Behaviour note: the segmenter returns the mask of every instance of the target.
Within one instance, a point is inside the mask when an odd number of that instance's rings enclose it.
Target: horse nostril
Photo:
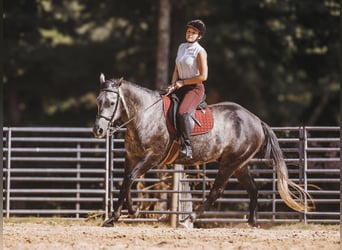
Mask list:
[[[101,128],[98,129],[98,134],[101,135],[103,134],[103,129]]]
[[[93,133],[95,137],[99,137],[103,135],[104,130],[97,125],[96,124],[93,128]]]

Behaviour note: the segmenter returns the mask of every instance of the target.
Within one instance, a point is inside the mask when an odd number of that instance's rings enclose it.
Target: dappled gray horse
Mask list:
[[[310,196],[299,186],[288,179],[288,171],[280,148],[275,135],[268,125],[263,122],[252,113],[235,103],[229,102],[208,105],[212,112],[214,120],[213,129],[208,133],[191,137],[191,143],[193,150],[193,159],[183,161],[177,160],[173,163],[188,165],[202,164],[215,161],[219,164],[216,178],[208,196],[204,202],[195,212],[191,213],[188,217],[194,220],[214,203],[223,191],[230,177],[234,174],[247,191],[250,198],[250,212],[248,223],[254,226],[256,222],[257,188],[247,166],[249,162],[255,154],[263,149],[266,153],[265,157],[272,160],[272,165],[277,169],[277,184],[280,195],[284,202],[292,209],[301,212],[311,208],[305,205],[304,198]],[[100,92],[97,98],[98,112],[93,129],[95,137],[100,138],[104,137],[107,131],[116,120],[120,119],[125,122],[127,130],[125,141],[125,148],[126,152],[124,177],[118,199],[111,217],[104,222],[103,226],[112,226],[114,222],[118,220],[125,201],[129,214],[134,214],[138,213],[132,204],[131,189],[132,183],[140,176],[153,167],[159,167],[168,152],[173,137],[168,131],[163,110],[163,103],[159,92],[150,90],[121,79],[114,79],[106,80],[101,73],[100,80]]]

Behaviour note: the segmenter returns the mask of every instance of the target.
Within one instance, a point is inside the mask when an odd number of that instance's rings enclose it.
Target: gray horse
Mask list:
[[[193,220],[212,205],[224,190],[230,177],[234,174],[247,191],[250,198],[250,214],[247,222],[252,226],[256,226],[257,187],[248,169],[247,165],[254,155],[262,150],[266,152],[266,158],[272,160],[272,165],[277,169],[277,187],[283,201],[291,208],[302,213],[309,210],[313,207],[306,205],[304,201],[305,197],[312,198],[300,186],[289,180],[287,167],[284,161],[283,156],[275,135],[270,127],[253,114],[236,103],[228,102],[209,105],[214,119],[213,129],[208,133],[191,137],[191,143],[193,150],[193,159],[182,161],[176,159],[174,163],[188,165],[202,164],[216,161],[220,165],[214,183],[206,200],[197,210],[187,217]],[[107,131],[116,120],[120,119],[125,122],[127,130],[125,141],[125,147],[126,153],[124,178],[117,202],[111,217],[104,222],[102,226],[112,226],[119,218],[125,202],[129,213],[135,215],[138,211],[133,207],[131,193],[131,186],[136,179],[153,167],[159,167],[168,153],[173,137],[168,131],[160,93],[157,91],[153,91],[121,79],[114,79],[106,80],[102,73],[100,79],[100,92],[97,98],[98,112],[93,129],[94,137],[103,138]]]

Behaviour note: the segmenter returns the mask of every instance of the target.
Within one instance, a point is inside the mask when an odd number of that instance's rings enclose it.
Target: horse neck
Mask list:
[[[146,119],[145,114],[152,109],[157,110],[154,104],[158,105],[157,103],[161,98],[158,93],[144,88],[128,82],[120,86],[122,98],[122,103],[124,107],[127,119],[135,118],[134,120],[138,121]],[[144,119],[141,119],[143,115]]]

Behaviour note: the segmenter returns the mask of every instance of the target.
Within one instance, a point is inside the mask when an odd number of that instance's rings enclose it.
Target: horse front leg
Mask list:
[[[128,214],[133,216],[134,218],[138,216],[139,214],[139,209],[133,206],[133,203],[131,193],[131,187],[130,185],[128,192],[127,191],[126,202],[126,206],[128,210]]]
[[[143,174],[149,169],[154,166],[157,161],[154,156],[152,158],[152,152],[149,152],[143,159],[133,164],[130,160],[126,158],[126,164],[124,178],[123,183],[121,187],[119,195],[118,200],[114,209],[112,216],[104,222],[102,226],[106,227],[110,227],[120,218],[123,205],[126,199],[126,203],[128,210],[129,214],[136,214],[136,210],[133,205],[131,194],[131,187],[136,178]],[[131,168],[132,165],[135,166]]]
[[[130,175],[126,175],[124,180],[123,183],[123,187],[120,191],[119,197],[114,210],[113,215],[113,216],[116,222],[117,221],[121,215],[121,211],[123,207],[124,202],[126,206],[129,214],[134,216],[137,217],[139,213],[139,210],[133,206],[132,198],[131,193],[131,188],[133,183],[138,176],[139,178],[138,174],[131,173]]]
[[[139,177],[145,173],[151,168],[155,166],[160,160],[158,155],[154,154],[153,153],[152,151],[148,151],[147,155],[145,156],[143,160],[139,162],[132,172],[132,183],[138,177]],[[139,215],[139,209],[134,206],[133,207],[133,203],[131,193],[131,184],[128,188],[128,190],[126,193],[126,206],[128,210],[129,215],[133,215],[131,216],[136,217]]]
[[[121,211],[126,197],[127,197],[127,193],[130,192],[130,188],[133,182],[133,181],[130,180],[129,175],[124,174],[124,179],[119,193],[118,200],[112,213],[111,217],[104,221],[102,225],[104,227],[112,227],[114,224],[114,222],[118,221],[121,215]]]

